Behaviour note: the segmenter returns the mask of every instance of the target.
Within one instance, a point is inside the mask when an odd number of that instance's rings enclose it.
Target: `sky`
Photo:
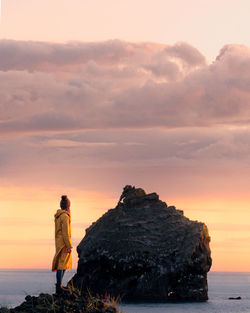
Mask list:
[[[214,271],[250,271],[250,203],[249,199],[250,171],[250,94],[249,90],[250,76],[249,1],[205,1],[117,0],[59,0],[2,0],[0,35],[0,243],[5,253],[1,256],[0,268],[50,268],[54,252],[54,214],[58,208],[61,194],[68,194],[72,204],[72,239],[74,247],[73,260],[75,269],[77,265],[76,246],[84,236],[86,228],[110,208],[115,207],[124,186],[129,184],[144,188],[146,192],[157,192],[162,200],[183,210],[188,218],[206,223],[209,229]]]

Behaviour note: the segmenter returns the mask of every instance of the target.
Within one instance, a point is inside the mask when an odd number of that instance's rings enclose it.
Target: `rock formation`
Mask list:
[[[131,186],[126,186],[116,208],[110,210],[88,228],[85,236],[77,248],[79,259],[77,273],[72,279],[74,284],[83,290],[89,290],[94,294],[109,294],[116,297],[120,296],[123,301],[203,301],[208,299],[207,275],[212,263],[209,245],[210,239],[206,225],[196,221],[192,221],[183,216],[183,211],[178,210],[173,206],[168,206],[165,202],[161,201],[156,193],[147,194],[140,188],[135,188]]]
[[[28,295],[23,303],[16,307],[11,309],[0,307],[0,313],[65,313],[69,313],[73,312],[78,313],[119,313],[116,303],[112,299],[106,298],[94,297],[89,294],[85,295],[81,294],[79,290],[72,291],[72,290],[60,295],[54,294],[52,295],[43,293],[38,296],[32,296]]]
[[[0,313],[73,313],[71,312],[80,313],[119,313],[116,303],[110,299],[97,298],[90,295],[82,295],[78,290],[73,292],[66,292],[61,295],[53,294],[53,295],[42,293],[38,296],[27,296],[24,302],[15,308],[11,309],[0,307]]]

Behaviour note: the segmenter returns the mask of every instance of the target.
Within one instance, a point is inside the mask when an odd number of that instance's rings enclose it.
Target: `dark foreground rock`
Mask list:
[[[81,295],[80,292],[67,292],[62,295],[41,294],[38,296],[27,296],[22,304],[14,309],[0,308],[0,313],[69,313],[73,312],[78,313],[118,313],[115,301],[110,298],[105,299],[98,297],[94,297],[90,295],[84,296]]]
[[[207,273],[212,263],[209,245],[210,238],[205,224],[196,221],[192,221],[183,216],[183,212],[161,201],[156,193],[147,194],[141,189],[136,189],[130,186],[126,186],[118,204],[115,208],[110,210],[88,228],[85,236],[77,248],[79,259],[77,273],[72,280],[73,284],[83,290],[90,290],[94,294],[109,294],[116,297],[120,296],[123,301],[204,301],[208,299]]]

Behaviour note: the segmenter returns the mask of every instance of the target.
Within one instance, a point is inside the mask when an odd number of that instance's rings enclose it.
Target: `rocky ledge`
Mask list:
[[[156,193],[146,194],[143,189],[130,186],[126,186],[116,207],[110,210],[88,228],[85,236],[77,248],[79,259],[77,273],[72,280],[74,285],[84,291],[89,290],[94,294],[109,294],[116,297],[120,296],[123,301],[204,301],[208,299],[207,273],[212,263],[209,245],[210,239],[206,225],[200,222],[190,220],[183,215],[183,211],[178,210],[173,206],[168,206],[165,202],[161,201]]]
[[[104,298],[98,297],[94,297],[89,294],[87,295],[83,295],[78,291],[71,292],[66,292],[61,295],[53,294],[54,295],[46,294],[41,294],[38,296],[27,296],[22,304],[12,309],[4,308],[0,308],[0,313],[74,313],[119,313],[116,304],[115,300],[109,297]]]

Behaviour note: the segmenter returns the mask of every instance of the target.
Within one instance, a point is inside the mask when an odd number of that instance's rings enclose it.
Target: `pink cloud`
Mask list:
[[[250,118],[250,94],[248,88],[250,81],[250,49],[243,46],[232,45],[224,47],[214,64],[206,64],[205,59],[197,49],[185,43],[178,43],[172,46],[144,43],[139,44],[114,41],[99,43],[79,43],[57,44],[30,42],[7,41],[3,40],[0,44],[0,94],[1,98],[0,111],[0,133],[21,132],[60,131],[88,129],[112,128],[183,127],[223,125],[247,125]]]
[[[248,88],[250,81],[250,51],[248,47],[233,45],[227,46],[222,49],[218,58],[211,64],[207,64],[204,58],[197,49],[183,42],[172,46],[147,43],[141,44],[116,41],[89,44],[85,43],[54,44],[26,42],[2,41],[0,45],[0,167],[2,179],[6,179],[35,184],[64,182],[65,172],[68,178],[66,184],[81,186],[85,188],[101,188],[107,176],[112,178],[105,188],[128,183],[130,177],[137,177],[135,183],[142,184],[146,179],[146,175],[152,176],[152,184],[157,185],[157,180],[171,179],[172,190],[178,193],[178,186],[185,186],[185,181],[197,171],[197,181],[193,184],[198,188],[201,181],[210,175],[208,168],[239,168],[249,166],[250,136],[248,125],[250,118],[250,94]],[[243,191],[247,188],[247,178],[243,174],[240,185]],[[207,187],[217,190],[221,183],[219,179],[217,185]]]

